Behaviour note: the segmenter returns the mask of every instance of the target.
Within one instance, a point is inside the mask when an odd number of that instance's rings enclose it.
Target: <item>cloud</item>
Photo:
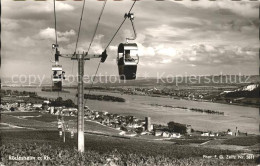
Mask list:
[[[39,33],[36,36],[40,38],[41,39],[48,39],[55,40],[55,29],[53,28],[49,28],[49,27],[45,29],[41,29]],[[70,37],[75,35],[76,34],[74,30],[71,29],[70,31],[61,32],[57,31],[58,41],[65,41],[65,42],[69,41],[69,39]]]
[[[151,35],[152,37],[161,38],[170,37],[168,36],[172,37],[176,37],[175,38],[179,37],[181,38],[185,38],[186,34],[187,36],[191,30],[192,29],[186,28],[178,28],[171,26],[163,24],[158,27],[146,28],[144,33]]]
[[[89,51],[89,54],[101,54],[104,50],[102,49],[104,49],[102,45],[102,41],[104,37],[104,35],[102,34],[97,34],[94,38],[94,39]],[[68,43],[64,43],[60,45],[60,52],[64,53],[68,53],[70,54],[74,52],[75,50],[76,42],[69,43],[68,41]],[[84,40],[80,38],[78,42],[77,48],[77,52],[86,52],[88,50],[90,43],[90,39],[88,40]],[[75,32],[71,30],[61,33],[61,35],[62,37],[70,39],[69,38],[70,36],[74,36],[72,35],[76,33]],[[73,32],[70,32],[71,31]]]
[[[258,15],[258,11],[255,7],[260,2],[247,2],[217,1],[213,2],[199,0],[195,2],[188,1],[184,1],[177,3],[169,1],[165,1],[161,3],[154,1],[149,2],[143,1],[137,2],[133,9],[135,16],[134,22],[137,33],[137,39],[131,42],[137,43],[139,49],[140,63],[140,73],[147,71],[177,73],[190,70],[192,72],[200,74],[204,72],[217,72],[227,66],[234,73],[239,69],[244,69],[249,73],[256,73],[258,69],[259,34],[258,30],[259,24]],[[21,64],[26,60],[31,61],[33,66],[40,59],[46,68],[51,65],[47,57],[52,56],[51,52],[51,45],[55,40],[53,9],[53,1],[46,1],[42,2],[28,1],[21,2],[11,1],[3,1],[2,9],[2,39],[3,43],[2,48],[4,60],[11,57],[17,60]],[[82,1],[64,1],[56,3],[58,38],[61,53],[73,53],[75,49],[76,36],[78,28],[82,5]],[[123,15],[132,5],[132,1],[109,1],[106,6],[99,25],[97,33],[91,48],[90,53],[101,53],[110,40],[123,19]],[[95,27],[103,2],[99,1],[90,1],[86,8],[82,22],[82,26],[77,51],[81,52],[87,50],[94,31]],[[125,37],[129,37],[133,36],[133,31],[131,26],[131,22],[127,19],[107,50],[108,58],[103,70],[109,72],[115,69],[118,43],[125,42]],[[61,59],[62,66],[71,66],[71,61]],[[93,66],[99,60],[93,60],[88,64]],[[31,72],[30,68],[25,68],[23,71]],[[91,72],[92,68],[90,66],[87,70]],[[11,72],[11,67],[7,66]],[[43,70],[39,68],[38,71]]]
[[[147,55],[142,56],[141,60],[146,61],[144,62],[149,64],[155,66],[159,64],[186,64],[193,67],[198,66],[202,67],[203,66],[209,66],[228,65],[249,64],[253,62],[257,59],[258,55],[258,49],[250,47],[230,46],[216,46],[203,43],[199,44],[194,44],[187,47],[183,49],[175,49],[171,47],[165,47],[164,45],[160,45],[154,48],[150,48],[154,51],[155,56],[153,56],[150,60]]]
[[[20,27],[21,29],[21,27],[17,21],[12,19],[2,19],[2,28],[5,30],[9,31],[18,30]]]
[[[59,11],[73,11],[74,9],[75,8],[71,5],[61,2],[56,2],[56,10]]]
[[[104,51],[104,47],[103,49],[101,42],[102,44],[102,38],[103,40],[104,36],[103,34],[97,34],[94,38],[92,45],[91,44],[90,52],[93,52],[95,54],[100,54]]]
[[[93,44],[91,48],[91,51],[95,54],[101,54],[103,52],[103,48],[102,48],[101,44],[97,43],[98,44]]]
[[[161,45],[157,47],[156,50],[157,54],[164,56],[166,56],[175,57],[177,54],[176,48],[175,50],[173,47],[170,47],[166,48],[162,45]]]
[[[185,6],[189,8],[195,8],[200,9],[198,8],[213,10],[217,10],[215,11],[222,9],[227,10],[236,14],[239,15],[246,17],[258,17],[258,10],[259,2],[247,2],[229,1],[222,0],[212,1],[204,0],[200,0],[195,2],[189,1],[183,1],[177,2],[179,1],[173,1],[174,3],[178,3]]]
[[[25,11],[27,10],[34,13],[52,13],[54,10],[53,5],[53,1],[49,1],[49,2],[42,3],[40,7],[39,6],[38,2],[27,5],[28,6],[23,9]],[[55,7],[56,5],[56,10],[57,12],[64,11],[73,11],[75,9],[72,5],[62,2],[56,1]]]
[[[55,29],[51,28],[48,27],[48,28],[40,30],[39,34],[38,34],[40,38],[45,39],[50,39],[55,40]]]
[[[239,46],[215,46],[204,44],[195,44],[197,45],[193,45],[185,50],[184,50],[180,56],[183,57],[179,60],[192,64],[199,65],[216,65],[220,64],[223,65],[227,65],[244,64],[252,62],[253,60],[257,58],[258,54],[256,50],[249,49],[247,48],[243,48]]]
[[[164,59],[160,62],[164,64],[171,63],[173,61],[170,59]]]
[[[65,37],[74,36],[76,34],[74,30],[72,29],[69,31],[61,32],[57,32],[57,35],[60,36]]]
[[[137,43],[138,47],[138,52],[139,56],[150,56],[148,57],[152,56],[155,56],[156,53],[154,48],[152,47],[144,47],[141,43]]]
[[[54,12],[53,1],[23,1],[19,2],[15,1],[3,1],[2,4],[2,13],[1,17],[7,19],[12,19],[13,21],[17,21],[26,22],[30,27],[31,25],[29,24],[36,24],[32,26],[38,26],[42,24],[48,24],[49,21],[53,22],[54,17],[53,12]],[[57,20],[59,21],[62,17],[66,17],[67,15],[75,10],[78,3],[71,4],[67,2],[62,2],[56,1],[56,10]]]
[[[26,36],[28,37],[22,38],[20,38],[16,41],[18,46],[19,45],[22,47],[29,48],[27,47],[32,47],[36,45],[34,40],[30,37]]]
[[[119,46],[109,46],[109,50],[113,51],[117,51],[118,47]]]

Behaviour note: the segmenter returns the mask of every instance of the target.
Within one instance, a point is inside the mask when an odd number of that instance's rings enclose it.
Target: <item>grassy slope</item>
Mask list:
[[[245,136],[241,137],[237,137],[225,140],[222,144],[233,145],[246,146],[250,146],[255,145],[260,143],[260,136]]]
[[[206,148],[194,147],[174,145],[173,143],[149,142],[144,140],[130,139],[126,139],[110,137],[99,136],[86,134],[85,141],[85,149],[92,150],[101,153],[107,153],[113,151],[115,149],[121,153],[129,154],[132,153],[149,156],[155,156],[159,154],[163,155],[170,158],[180,158],[197,157],[201,157],[205,154],[209,155],[228,154],[233,154],[237,152],[232,151],[222,150],[218,150]],[[58,136],[58,131],[7,131],[2,133],[2,144],[23,143],[46,143],[55,147],[61,147],[70,149],[77,146],[77,141],[76,134],[74,138],[70,138],[69,132],[66,136],[66,143],[61,142],[64,140]]]
[[[1,122],[23,127],[33,128],[43,130],[57,130],[57,116],[55,115],[47,114],[43,114],[39,112],[11,112],[13,113],[9,113],[1,114],[2,118],[1,117]],[[92,132],[96,132],[103,133],[111,135],[115,135],[119,133],[119,131],[97,123],[89,121],[85,121],[85,131]],[[69,124],[69,129],[73,129],[74,127],[74,131],[77,127],[77,117],[71,117],[67,116],[69,117],[64,117],[66,124]],[[19,118],[19,116],[35,116],[33,117]]]

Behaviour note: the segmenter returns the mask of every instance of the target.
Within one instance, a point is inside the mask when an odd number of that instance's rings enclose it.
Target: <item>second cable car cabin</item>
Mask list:
[[[137,44],[135,43],[121,43],[118,47],[118,53],[117,62],[118,66],[119,74],[121,80],[129,80],[136,79],[137,65],[139,61],[138,50]]]
[[[60,65],[53,65],[52,68],[53,75],[52,76],[52,91],[62,91],[62,79],[64,79],[64,72],[62,70],[62,66]]]

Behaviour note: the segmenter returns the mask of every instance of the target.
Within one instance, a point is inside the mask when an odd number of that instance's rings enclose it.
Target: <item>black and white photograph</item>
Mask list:
[[[256,0],[1,0],[0,5],[1,9],[0,28],[1,39],[0,46],[1,85],[0,94],[0,166],[7,166],[144,166],[228,166],[260,165],[260,102],[259,89],[260,82],[259,49],[260,1]]]

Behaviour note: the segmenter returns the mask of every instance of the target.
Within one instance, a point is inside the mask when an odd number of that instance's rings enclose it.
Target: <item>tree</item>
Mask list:
[[[58,97],[56,100],[57,102],[61,102],[63,100],[62,97]]]
[[[121,125],[120,130],[125,131],[127,132],[128,130],[126,127],[122,126]]]
[[[50,106],[59,107],[63,105],[62,101],[62,97],[58,97],[58,98],[50,103]]]
[[[11,111],[15,111],[15,108],[13,107],[10,108]]]
[[[37,111],[42,110],[38,107],[36,107],[35,110]]]
[[[76,108],[77,107],[71,99],[65,100],[65,101],[60,97],[59,96],[56,100],[52,101],[51,102],[49,105],[50,106],[59,107],[63,106],[67,107],[71,107]]]
[[[66,107],[75,107],[75,106],[74,102],[70,99],[69,99],[65,101],[64,100],[63,105]]]
[[[175,122],[171,121],[169,122],[168,123],[168,127],[169,131],[173,132],[174,130],[174,126]]]
[[[47,103],[43,103],[42,106],[43,111],[44,110],[48,108],[48,104]]]
[[[176,123],[172,121],[168,123],[168,125],[169,131],[174,132],[176,132],[182,134],[186,134],[187,132],[187,128],[185,124]]]
[[[143,128],[142,127],[138,127],[137,129],[136,127],[136,132],[137,134],[141,134],[143,132]]]

